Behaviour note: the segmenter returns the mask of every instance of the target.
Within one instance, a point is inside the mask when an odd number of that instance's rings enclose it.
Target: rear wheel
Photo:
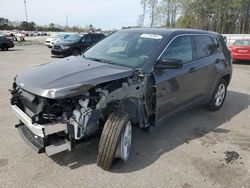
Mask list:
[[[215,111],[219,110],[222,106],[225,100],[227,92],[227,83],[225,79],[221,79],[216,88],[212,98],[208,104],[207,103],[206,108],[210,111]]]
[[[121,112],[113,112],[109,117],[104,126],[101,137],[99,145],[99,152],[97,158],[97,165],[101,167],[101,168],[105,170],[109,170],[110,169],[115,158],[119,158],[123,160],[123,161],[127,161],[128,160],[130,151],[132,135],[132,127],[131,122],[127,113]]]

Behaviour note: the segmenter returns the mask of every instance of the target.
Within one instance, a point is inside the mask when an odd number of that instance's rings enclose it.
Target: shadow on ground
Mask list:
[[[195,108],[187,112],[178,115],[170,120],[167,121],[165,126],[161,126],[154,131],[155,132],[148,133],[134,127],[132,148],[129,161],[126,164],[121,161],[116,161],[115,164],[111,170],[114,173],[125,173],[140,170],[154,163],[161,155],[170,151],[181,145],[190,141],[201,137],[210,132],[225,134],[231,131],[218,127],[228,121],[245,109],[250,105],[250,95],[245,94],[233,91],[228,91],[228,96],[222,109],[217,112],[207,112],[204,108],[200,107]],[[52,159],[60,165],[70,167],[68,168],[74,169],[86,165],[95,163],[96,161],[98,145],[98,139],[94,139],[74,152],[72,153],[62,153],[55,156]]]
[[[24,49],[14,48],[10,48],[12,49],[8,49],[7,51],[1,51],[0,49],[0,53],[9,53],[17,51],[24,51]]]
[[[239,60],[232,62],[235,64],[246,65],[250,65],[250,61],[246,60]]]

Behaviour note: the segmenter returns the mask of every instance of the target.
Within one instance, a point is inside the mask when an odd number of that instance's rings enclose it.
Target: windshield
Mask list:
[[[234,45],[239,46],[250,46],[250,40],[236,40],[234,43]]]
[[[60,38],[65,39],[67,38],[71,35],[69,34],[64,34],[60,36],[62,37]]]
[[[90,59],[97,60],[104,62],[116,64],[128,67],[138,67],[145,63],[150,56],[153,52],[159,45],[162,40],[163,36],[154,34],[133,33],[131,32],[118,32],[106,38],[95,45],[84,53],[84,58]]]
[[[75,35],[71,35],[66,38],[65,41],[72,42],[76,42],[80,40],[81,38],[81,36],[77,34],[73,34]]]

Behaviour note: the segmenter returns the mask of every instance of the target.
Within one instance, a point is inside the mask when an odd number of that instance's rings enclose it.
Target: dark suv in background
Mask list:
[[[143,129],[153,130],[159,125],[166,125],[169,118],[178,113],[198,105],[205,105],[209,111],[218,111],[223,105],[232,74],[231,57],[223,38],[220,34],[212,32],[196,30],[166,29],[144,29],[131,29],[119,31],[107,37],[84,52],[82,56],[64,58],[57,61],[32,68],[16,76],[14,82],[12,91],[11,106],[21,122],[16,126],[27,141],[37,148],[38,152],[45,152],[48,156],[64,151],[71,151],[80,143],[101,135],[98,150],[97,165],[106,170],[110,168],[115,158],[127,161],[130,153],[132,137],[132,125],[136,125]]]
[[[88,48],[90,46],[96,43],[105,37],[106,36],[102,33],[85,33],[81,34],[75,34],[71,35],[65,39],[63,39],[65,40],[54,45],[53,46],[51,51],[52,55],[57,56],[66,57],[71,55],[75,55],[76,56],[81,54],[81,52]]]
[[[7,38],[3,36],[0,36],[0,49],[3,51],[10,49],[8,48],[13,48],[14,46],[14,44],[12,40]]]

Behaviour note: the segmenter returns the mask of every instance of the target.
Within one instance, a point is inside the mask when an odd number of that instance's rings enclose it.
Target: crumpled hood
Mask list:
[[[110,64],[93,61],[85,59],[80,56],[76,57],[72,56],[70,57],[61,59],[54,62],[34,67],[23,72],[16,77],[15,81],[18,86],[31,93],[48,98],[54,99],[66,97],[71,96],[75,96],[88,91],[92,87],[102,83],[131,76],[133,75],[133,69]]]

